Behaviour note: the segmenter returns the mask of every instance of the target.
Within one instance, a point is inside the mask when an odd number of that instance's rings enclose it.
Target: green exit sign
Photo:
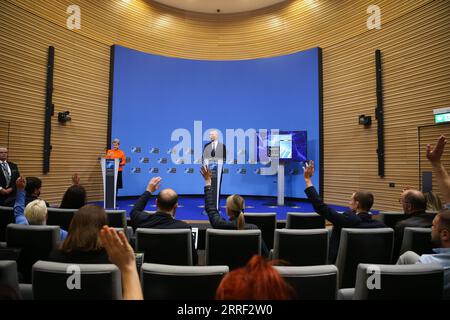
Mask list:
[[[442,114],[436,114],[435,117],[435,123],[437,123],[450,122],[450,113],[444,113]]]

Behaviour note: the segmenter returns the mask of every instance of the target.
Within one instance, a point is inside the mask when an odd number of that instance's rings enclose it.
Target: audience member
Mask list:
[[[157,196],[156,201],[157,211],[153,214],[148,214],[144,212],[145,208],[151,196],[160,186],[161,178],[159,177],[153,177],[150,181],[145,192],[141,196],[135,204],[131,212],[131,225],[135,231],[138,228],[174,229],[193,229],[190,225],[183,221],[175,219],[178,206],[178,195],[173,189],[167,189],[161,190]],[[197,264],[198,258],[196,251],[193,249],[193,261],[194,265]],[[195,248],[194,243],[193,243],[191,248]]]
[[[16,224],[33,225],[46,225],[48,215],[47,214],[47,206],[43,200],[35,200],[31,202],[25,207],[25,190],[27,182],[23,177],[19,177],[16,182],[17,193],[15,202],[14,207],[15,220]],[[67,237],[67,231],[60,229],[60,239],[63,240]]]
[[[285,282],[276,269],[272,265],[273,262],[268,262],[261,256],[255,255],[250,260],[246,266],[232,271],[224,276],[216,292],[216,300],[289,300],[295,298],[295,292],[291,286]]]
[[[370,213],[374,200],[372,193],[359,191],[352,194],[350,202],[350,211],[347,211],[341,214],[323,202],[312,183],[311,179],[314,173],[314,164],[311,160],[304,168],[304,178],[306,186],[305,193],[312,204],[316,213],[317,213],[333,224],[333,228],[330,243],[329,257],[330,263],[335,263],[339,247],[340,236],[342,228],[381,228],[386,227],[382,222],[372,219],[372,214]]]
[[[69,227],[69,234],[62,244],[60,248],[50,253],[49,258],[50,261],[65,263],[96,264],[104,264],[109,262],[106,250],[103,248],[99,237],[101,228],[107,224],[107,216],[104,209],[98,206],[92,205],[86,205],[81,208],[78,211],[73,217]]]
[[[86,205],[87,199],[86,191],[84,187],[80,183],[80,178],[76,172],[72,177],[72,184],[66,191],[61,201],[60,208],[65,209],[78,209]]]
[[[0,146],[0,206],[4,205],[6,200],[11,197],[14,198],[16,191],[15,186],[15,182],[20,175],[18,167],[15,163],[8,161],[8,148]]]
[[[36,177],[27,177],[26,179],[26,183],[25,190],[26,194],[25,201],[25,205],[27,205],[31,202],[37,200],[42,200],[38,197],[40,197],[42,186],[42,181],[40,178]],[[5,202],[5,206],[13,207],[15,202],[16,202],[16,198],[14,197],[9,197]],[[44,201],[44,202],[47,207],[51,206],[47,203],[49,202]]]
[[[110,228],[104,225],[100,233],[100,239],[103,246],[106,249],[110,262],[115,264],[121,272],[123,297],[124,300],[143,300],[143,298],[134,252],[123,232],[117,232],[114,228]]]
[[[210,169],[205,166],[201,166],[201,173],[205,181],[204,193],[205,199],[205,211],[207,212],[211,226],[216,229],[248,230],[253,229],[259,229],[256,225],[247,223],[245,222],[244,213],[245,204],[244,199],[240,196],[235,194],[228,197],[226,203],[226,213],[230,221],[227,221],[221,216],[216,207],[211,186],[212,180],[212,173]],[[262,254],[267,257],[268,255],[268,248],[262,239]]]
[[[436,216],[433,221],[432,226],[431,240],[435,247],[433,254],[424,254],[420,256],[410,250],[401,256],[396,264],[419,264],[436,263],[441,264],[444,268],[444,295],[446,299],[450,299],[450,209],[442,209]]]
[[[431,145],[427,145],[426,155],[431,164],[437,180],[440,192],[443,197],[446,204],[450,204],[450,178],[448,174],[441,161],[442,153],[443,155],[445,145],[447,142],[446,136],[441,135],[438,140],[436,145],[432,149]]]
[[[412,189],[405,189],[402,193],[400,199],[405,216],[404,218],[396,223],[394,229],[395,233],[394,252],[394,260],[398,257],[403,238],[404,229],[407,227],[413,227],[428,228],[432,226],[432,222],[436,214],[428,213],[426,211],[426,206],[427,204],[426,199],[422,192]]]

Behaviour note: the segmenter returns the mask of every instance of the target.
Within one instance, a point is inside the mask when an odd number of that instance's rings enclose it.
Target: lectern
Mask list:
[[[119,159],[115,159],[101,158],[101,164],[103,181],[104,201],[104,209],[116,209],[117,182],[119,165]]]

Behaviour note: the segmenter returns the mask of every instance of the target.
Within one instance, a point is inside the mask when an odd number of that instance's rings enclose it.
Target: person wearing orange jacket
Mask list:
[[[123,167],[126,163],[126,159],[125,155],[123,151],[119,149],[120,145],[120,140],[118,139],[114,139],[112,145],[113,143],[113,149],[107,150],[106,157],[104,158],[109,159],[119,159],[119,165],[117,183],[117,189],[122,189],[123,187],[123,180],[122,175]]]

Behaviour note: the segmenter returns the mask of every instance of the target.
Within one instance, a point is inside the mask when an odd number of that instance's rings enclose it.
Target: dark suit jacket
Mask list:
[[[174,219],[170,214],[163,212],[158,211],[153,214],[148,214],[143,212],[147,203],[151,196],[151,192],[145,191],[141,196],[135,204],[132,211],[130,215],[131,221],[131,225],[134,230],[138,228],[144,228],[167,229],[193,229],[190,225],[183,221]],[[198,261],[197,251],[195,250],[194,239],[192,244],[193,254],[193,262],[195,266]]]
[[[16,180],[20,177],[20,173],[18,167],[15,163],[7,161],[11,171],[11,179],[9,185],[6,185],[6,178],[3,173],[3,169],[2,171],[0,167],[0,185],[1,187],[6,189],[10,187],[14,188],[12,193],[11,193],[7,196],[0,195],[0,205],[2,205],[7,198],[11,197],[15,197],[16,191]]]
[[[9,207],[14,207],[16,199],[15,195],[14,197],[10,197],[4,202],[4,206]],[[26,206],[31,202],[35,200],[41,199],[33,195],[31,195],[27,193],[25,199],[25,206]],[[50,205],[47,201],[43,200],[46,204],[47,207],[50,207]]]
[[[333,228],[330,243],[329,257],[330,263],[334,264],[337,256],[339,245],[341,230],[343,228],[382,228],[386,227],[383,223],[373,219],[371,214],[362,212],[357,214],[350,211],[342,213],[339,213],[335,210],[324,203],[313,186],[305,189],[305,193],[312,204],[316,212],[333,224]]]
[[[396,223],[394,229],[395,233],[394,252],[394,262],[398,258],[400,251],[403,238],[404,228],[409,227],[429,228],[432,226],[432,222],[435,216],[436,215],[432,213],[428,213],[424,211],[421,211],[410,214],[405,214],[405,218]]]
[[[237,230],[237,219],[227,221],[221,216],[216,207],[213,197],[211,186],[205,186],[204,190],[205,200],[205,211],[207,212],[211,226],[215,229],[220,229]],[[263,239],[262,244],[261,251],[263,255],[267,257],[269,253],[269,251]],[[256,225],[247,223],[245,223],[244,228],[245,230],[260,229]]]
[[[219,142],[218,142],[214,158],[211,153],[212,153],[213,149],[212,148],[212,142],[208,142],[204,147],[202,157],[202,162],[203,164],[205,159],[213,158],[217,160],[223,160],[224,164],[226,161],[226,148],[224,144]]]

